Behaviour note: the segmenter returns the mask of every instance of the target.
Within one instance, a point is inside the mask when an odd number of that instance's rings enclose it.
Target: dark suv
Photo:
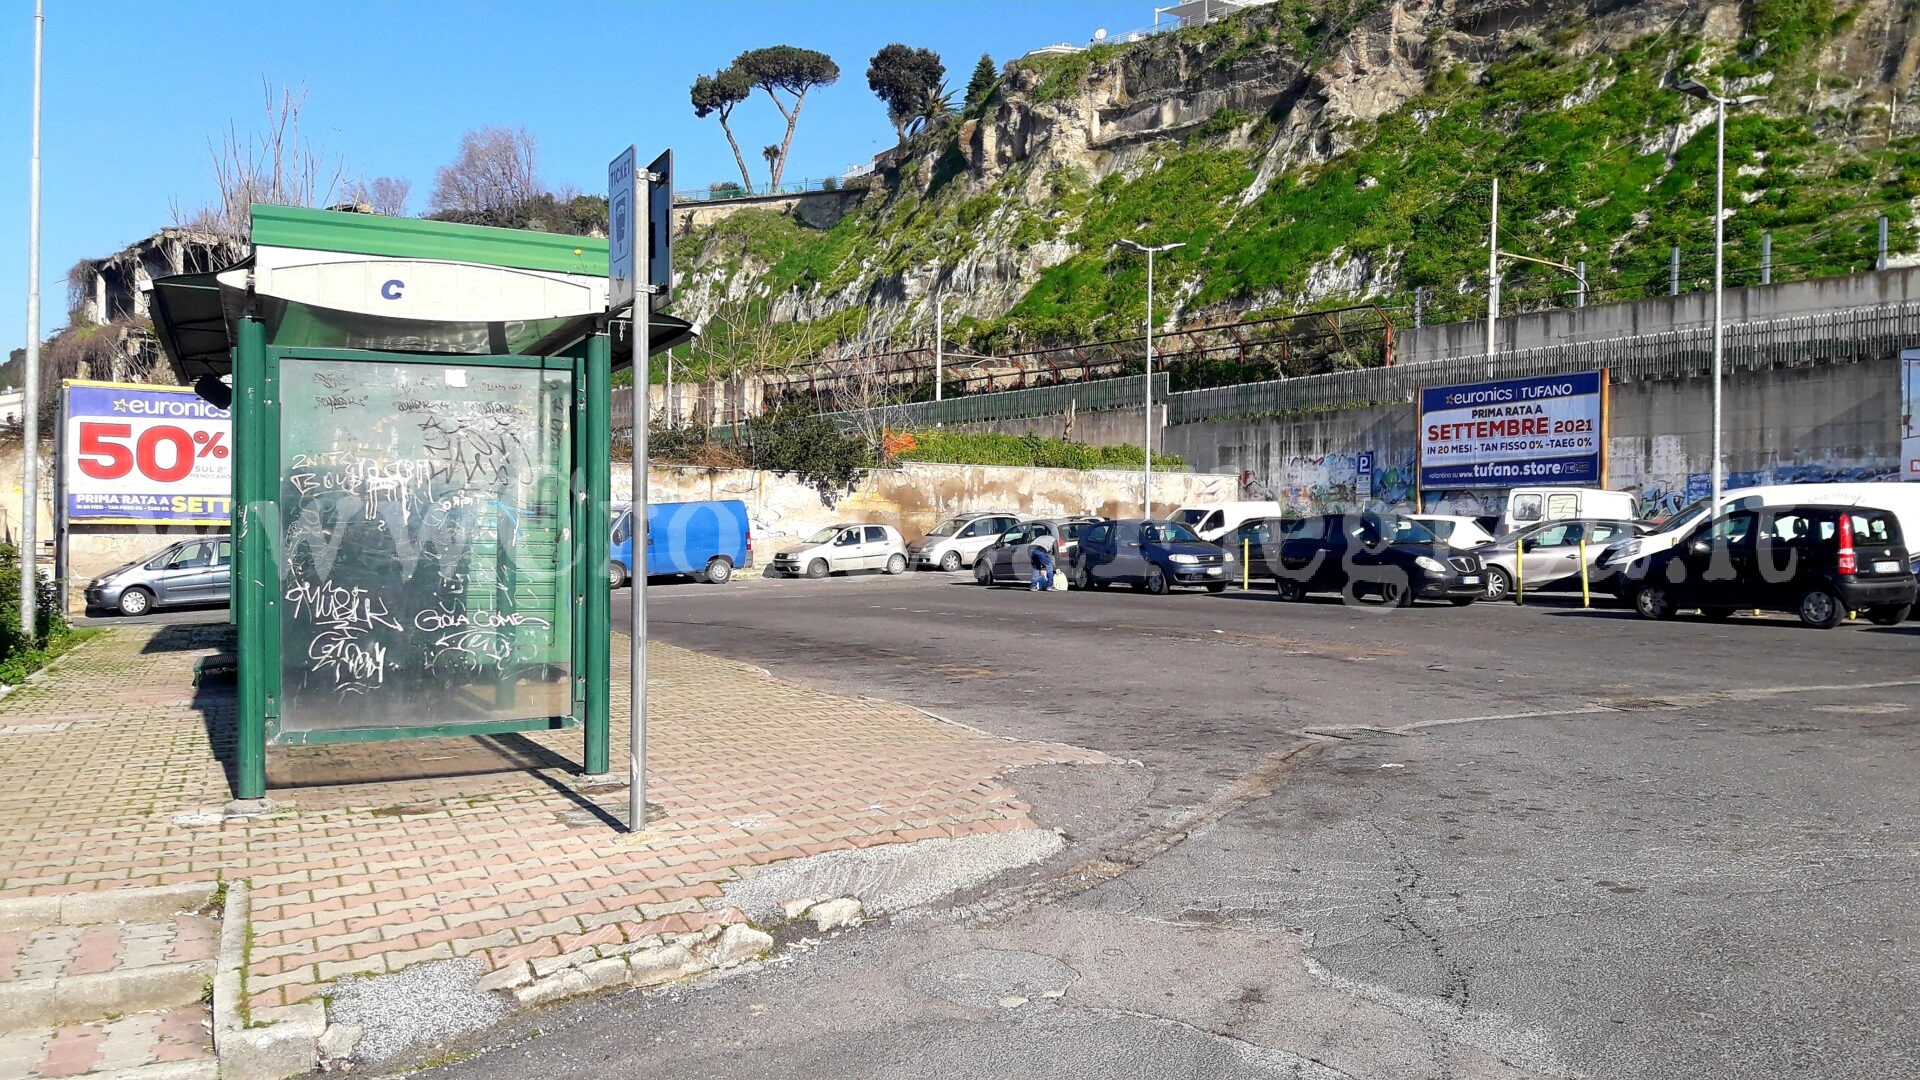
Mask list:
[[[1888,511],[1856,506],[1794,505],[1734,510],[1700,526],[1674,546],[1642,559],[1627,567],[1627,591],[1641,616],[1661,620],[1693,607],[1711,619],[1724,619],[1743,609],[1795,612],[1806,625],[1822,629],[1834,626],[1850,611],[1860,612],[1875,624],[1894,625],[1907,618],[1915,599],[1916,585],[1896,516]]]
[[[1472,604],[1483,594],[1486,579],[1478,556],[1453,550],[1421,523],[1391,515],[1356,513],[1281,520],[1277,560],[1269,550],[1266,561],[1272,565],[1278,594],[1284,600],[1298,600],[1315,591],[1337,591],[1349,599],[1372,594],[1393,605],[1408,606],[1420,598],[1444,599],[1460,607]]]
[[[1163,594],[1173,585],[1200,585],[1212,592],[1224,592],[1231,577],[1232,557],[1213,544],[1203,541],[1187,526],[1178,522],[1131,519],[1095,523],[1081,533],[1079,548],[1073,558],[1072,585],[1077,588],[1103,588],[1120,580],[1153,594]]]

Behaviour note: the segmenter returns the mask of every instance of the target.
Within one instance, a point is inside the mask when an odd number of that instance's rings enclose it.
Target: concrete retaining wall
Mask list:
[[[804,536],[836,521],[869,520],[896,525],[910,542],[956,511],[1002,509],[1034,517],[1079,514],[1126,516],[1139,514],[1142,478],[1138,471],[1076,470],[910,463],[873,472],[850,492],[833,492],[830,498],[792,478],[754,470],[709,469],[685,466],[655,466],[649,470],[648,497],[654,501],[741,500],[747,505],[759,550],[768,552],[776,542]],[[1238,487],[1235,476],[1188,473],[1160,474],[1154,477],[1155,512],[1161,515],[1184,502],[1232,500]],[[614,464],[613,492],[617,502],[631,499],[631,465]]]

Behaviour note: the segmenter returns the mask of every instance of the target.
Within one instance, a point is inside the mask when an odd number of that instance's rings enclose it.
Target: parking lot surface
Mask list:
[[[1849,1077],[1915,1075],[1920,1058],[1911,1012],[1920,984],[1915,881],[1920,848],[1919,624],[1811,631],[1784,617],[1655,623],[1562,598],[1467,608],[1280,603],[1270,592],[1037,594],[928,573],[650,588],[650,625],[659,640],[755,662],[786,678],[911,704],[997,734],[1078,744],[1131,764],[1015,770],[1012,783],[1070,843],[1056,858],[953,900],[927,920],[875,925],[758,975],[691,992],[599,999],[544,1014],[535,1042],[496,1032],[490,1053],[453,1071],[477,1075],[819,1075]]]

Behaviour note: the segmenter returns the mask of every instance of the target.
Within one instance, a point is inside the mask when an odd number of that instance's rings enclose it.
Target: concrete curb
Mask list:
[[[130,970],[12,981],[0,985],[0,1032],[83,1023],[114,1015],[153,1011],[191,1004],[201,999],[211,965],[204,962],[149,966]]]
[[[260,1011],[249,1016],[246,1006],[245,975],[247,961],[250,909],[249,889],[245,881],[230,881],[227,887],[217,964],[213,981],[213,1036],[220,1077],[224,1080],[273,1080],[310,1073],[318,1064],[318,1042],[325,1029],[325,1005],[316,1001]]]
[[[190,884],[107,890],[70,895],[0,899],[0,932],[28,930],[57,925],[82,925],[110,922],[144,922],[165,921],[182,912],[194,911],[207,905],[218,890],[218,883],[210,881]]]
[[[519,962],[491,972],[480,981],[477,988],[488,991],[510,991],[520,1007],[540,1006],[578,995],[622,987],[647,988],[717,970],[730,968],[764,956],[774,945],[772,936],[745,923],[733,923],[662,939],[651,947],[594,959],[556,971],[540,974],[533,963]]]

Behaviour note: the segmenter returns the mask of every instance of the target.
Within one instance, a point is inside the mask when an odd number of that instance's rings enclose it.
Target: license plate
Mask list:
[[[1896,573],[1899,569],[1899,564],[1897,560],[1885,560],[1883,561],[1877,561],[1872,564],[1872,572],[1877,573]]]
[[[1216,575],[1223,573],[1223,568],[1219,566],[1212,566],[1207,568],[1206,573]]]
[[[1461,579],[1463,584],[1474,585],[1481,584],[1482,580],[1480,575],[1463,575]]]

